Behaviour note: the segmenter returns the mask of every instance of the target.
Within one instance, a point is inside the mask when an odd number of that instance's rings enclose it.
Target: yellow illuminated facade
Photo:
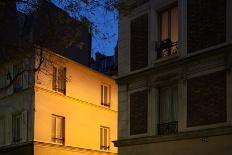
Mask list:
[[[0,146],[0,152],[19,145],[25,145],[25,149],[20,149],[24,154],[45,155],[84,155],[89,154],[98,155],[108,155],[117,154],[117,150],[111,141],[117,140],[117,83],[111,78],[75,62],[60,56],[51,52],[44,52],[44,61],[42,67],[34,76],[34,82],[33,86],[29,86],[21,91],[16,93],[11,93],[12,98],[6,96],[0,99],[0,104],[3,108],[6,102],[18,102],[17,106],[12,104],[12,108],[5,108],[5,114],[1,114],[0,118],[4,118],[5,122],[2,133],[6,133]],[[18,119],[21,124],[17,136],[17,131],[9,136],[9,130],[14,128],[8,124],[14,120],[13,118],[15,113],[21,114],[21,112],[26,112],[26,118]],[[13,137],[19,137],[19,141],[14,142]],[[24,105],[19,103],[28,98]],[[25,137],[25,140],[21,141],[21,137]],[[35,61],[35,66],[39,64]],[[24,124],[25,119],[27,125]]]

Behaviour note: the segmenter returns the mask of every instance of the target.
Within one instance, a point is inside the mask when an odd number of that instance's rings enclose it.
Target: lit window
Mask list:
[[[166,57],[167,56],[174,55],[177,53],[178,37],[178,9],[177,7],[173,7],[173,8],[168,9],[160,13],[160,41],[157,48],[158,54],[158,58]]]
[[[100,149],[103,150],[109,150],[110,148],[110,128],[101,126],[100,129]]]
[[[178,95],[178,91],[177,85],[172,85],[174,86],[164,87],[160,88],[159,93],[159,123],[158,130],[159,134],[169,134],[176,133],[177,131],[177,111]]]
[[[110,107],[110,86],[108,85],[102,84],[101,87],[101,105],[105,106]]]
[[[65,136],[65,118],[60,116],[52,115],[52,140],[54,143],[63,144],[64,144]]]
[[[61,68],[63,67],[57,68],[58,67],[53,67],[53,80],[52,84],[53,90],[54,90],[61,93],[66,94],[66,68]]]
[[[25,142],[27,139],[27,111],[21,113],[20,114],[14,115],[13,114],[12,120],[13,136],[13,142],[16,143]]]

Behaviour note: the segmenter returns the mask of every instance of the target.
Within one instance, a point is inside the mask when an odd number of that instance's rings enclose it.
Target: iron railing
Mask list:
[[[174,134],[178,132],[178,123],[176,120],[175,122],[171,122],[158,124],[158,134],[161,135]]]
[[[178,42],[173,42],[169,39],[167,39],[156,43],[156,48],[158,60],[160,58],[168,57],[169,56],[176,55],[178,51]]]

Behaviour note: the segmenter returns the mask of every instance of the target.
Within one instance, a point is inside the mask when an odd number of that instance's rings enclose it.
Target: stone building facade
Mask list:
[[[185,154],[198,155],[206,155],[204,154],[216,155],[220,154],[229,155],[232,153],[232,146],[231,142],[232,134],[232,50],[232,2],[228,0],[154,0],[140,1],[128,0],[126,3],[134,8],[129,14],[120,16],[118,51],[119,75],[118,81],[119,87],[119,131],[118,140],[114,142],[119,149],[119,155],[181,155]]]
[[[23,70],[30,70],[39,67],[42,55],[43,61],[41,68],[36,72],[27,71],[20,75],[10,88],[1,90],[0,95],[0,155],[15,155],[19,154],[26,155],[83,155],[87,154],[102,155],[113,155],[117,154],[117,148],[113,146],[112,141],[117,139],[117,84],[113,79],[76,62],[67,58],[61,56],[46,49],[42,49],[42,54],[38,51],[32,55],[26,56],[21,60],[13,60],[1,66],[0,75],[0,88],[6,86],[9,82],[9,76],[17,75]]]

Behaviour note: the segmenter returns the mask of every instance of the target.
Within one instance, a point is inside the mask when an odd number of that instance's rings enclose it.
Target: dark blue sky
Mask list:
[[[114,54],[114,50],[117,43],[118,37],[118,24],[117,13],[115,12],[111,12],[105,11],[105,9],[101,7],[99,7],[93,11],[93,14],[88,12],[83,9],[82,13],[80,14],[84,14],[95,26],[93,33],[92,44],[92,56],[94,57],[96,52],[100,52],[107,55],[112,55]],[[60,3],[60,4],[55,2],[57,2],[57,0],[51,0],[56,4],[62,8],[64,4]],[[71,13],[71,16],[75,16],[75,14]]]
[[[87,16],[87,17],[95,26],[93,33],[92,44],[92,56],[94,57],[96,52],[100,52],[107,55],[112,55],[114,54],[114,50],[117,43],[118,35],[118,26],[117,13],[115,12],[111,12],[107,11],[107,13],[104,8],[100,7],[97,7],[99,8],[93,10],[92,13],[90,13],[84,9],[82,9],[81,14]],[[59,0],[53,0],[51,1],[59,7],[64,9],[65,1],[65,0],[59,3]],[[18,9],[20,9],[27,10],[28,6],[18,4]],[[76,17],[75,13],[71,13],[69,12],[71,16],[75,16]]]
[[[111,12],[107,12],[107,14],[103,9],[99,9],[98,11],[97,9],[96,16],[91,16],[92,22],[94,22],[95,23],[100,32],[102,32],[106,37],[107,38],[103,39],[104,38],[100,33],[100,37],[97,33],[93,38],[92,46],[93,50],[93,53],[99,51],[104,54],[109,55],[115,54],[114,53],[114,49],[117,43],[118,35],[118,21],[116,16],[115,18],[115,14]]]

